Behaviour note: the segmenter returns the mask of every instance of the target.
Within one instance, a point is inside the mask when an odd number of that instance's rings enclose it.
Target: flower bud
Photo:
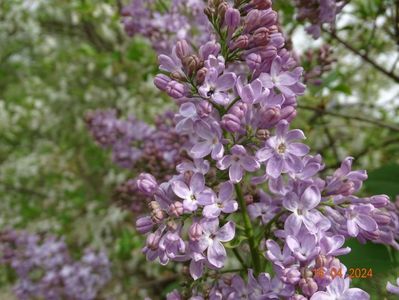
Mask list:
[[[185,57],[182,62],[187,72],[190,76],[196,72],[199,69],[203,67],[203,62],[195,55],[192,55]]]
[[[209,101],[203,100],[197,106],[197,112],[200,117],[205,117],[211,114],[212,113],[213,107],[211,103]]]
[[[202,231],[202,227],[198,222],[197,224],[196,222],[192,224],[189,229],[189,238],[194,241],[198,241],[202,236],[203,230]]]
[[[170,96],[176,99],[182,98],[185,94],[185,89],[184,85],[176,81],[170,81],[167,85],[165,90],[168,94]]]
[[[245,204],[248,205],[252,204],[254,202],[254,198],[253,195],[249,194],[247,195],[245,195],[244,198]]]
[[[158,187],[158,185],[155,178],[151,174],[145,173],[141,173],[138,178],[137,181],[137,186],[139,191],[148,196],[152,196],[155,192]]]
[[[269,128],[274,125],[281,119],[280,110],[278,107],[270,107],[268,108],[261,108],[258,114],[258,126],[260,129],[264,129]]]
[[[155,76],[154,81],[155,86],[159,89],[163,91],[165,91],[169,82],[171,82],[171,79],[167,76],[163,74],[159,74]]]
[[[287,122],[291,122],[296,116],[297,112],[296,113],[296,108],[293,106],[287,106],[283,108],[282,107],[280,114],[281,112],[281,119],[287,120]]]
[[[259,54],[255,53],[250,53],[246,58],[246,62],[250,69],[253,70],[258,69],[260,66],[262,61],[262,57]]]
[[[234,115],[239,119],[243,119],[245,116],[247,111],[247,107],[246,107],[245,103],[241,102],[237,102],[229,111],[229,113]]]
[[[226,12],[225,15],[225,24],[229,29],[234,30],[239,26],[240,22],[240,18],[241,18],[239,10],[229,7]]]
[[[154,224],[149,216],[144,216],[146,217],[141,217],[136,220],[136,229],[140,234],[144,234],[150,232],[152,229]]]
[[[270,0],[252,0],[251,5],[255,6],[253,7],[260,10],[265,10],[271,8],[272,4],[272,1]]]
[[[268,130],[264,129],[258,129],[256,132],[256,138],[262,141],[263,141],[267,140],[270,136],[270,132]]]
[[[241,128],[241,121],[239,118],[232,114],[227,114],[223,116],[221,123],[222,127],[226,130],[233,133],[236,132],[238,132]]]
[[[309,297],[313,295],[318,289],[318,286],[314,279],[310,278],[306,278],[308,279],[302,279],[299,281],[299,285],[304,295]]]
[[[223,2],[219,4],[217,11],[218,11],[218,14],[220,18],[220,24],[222,25],[224,23],[224,19],[227,11],[229,7],[229,5],[225,2],[223,0]]]
[[[205,44],[206,45],[201,46],[199,51],[201,59],[204,60],[208,59],[209,56],[212,55],[216,57],[217,57],[220,52],[221,47],[220,44],[217,43],[213,41],[210,41]]]
[[[183,204],[181,202],[177,201],[171,204],[170,204],[169,208],[170,214],[176,217],[178,217],[182,215],[184,211]]]
[[[190,49],[188,44],[186,40],[179,40],[176,44],[176,49],[175,51],[177,56],[181,61],[190,54]]]
[[[270,29],[271,27],[276,25],[277,19],[277,12],[276,12],[272,10],[265,10],[261,11],[261,16],[259,20],[259,24],[258,27],[266,27]]]
[[[202,85],[202,84],[204,81],[208,70],[206,68],[202,68],[199,70],[198,71],[196,75],[196,81],[198,85]]]
[[[177,223],[173,220],[169,220],[166,225],[167,225],[168,229],[168,230],[175,231],[178,227]]]
[[[178,71],[175,71],[171,73],[170,76],[173,80],[180,81],[184,81],[182,82],[186,81],[186,79],[185,75]]]
[[[284,269],[282,278],[281,278],[285,283],[292,284],[296,284],[301,278],[301,274],[299,270],[295,268],[287,268],[289,269]]]
[[[315,266],[316,268],[320,268],[324,267],[327,263],[327,259],[326,256],[322,255],[318,255],[316,258],[315,262],[316,262]]]
[[[249,43],[249,39],[247,35],[242,35],[233,41],[229,48],[233,51],[233,50],[240,49],[245,49],[247,48]]]
[[[258,28],[254,33],[252,37],[255,44],[255,45],[260,46],[265,46],[268,44],[269,40],[269,32],[267,28],[265,27],[260,27],[262,28]]]
[[[391,223],[391,219],[390,215],[386,212],[385,212],[378,210],[373,210],[372,213],[372,217],[377,223],[377,224],[381,226],[390,224]]]
[[[378,195],[370,197],[370,202],[374,207],[379,208],[385,207],[389,202],[390,201],[388,196],[384,195]]]
[[[152,211],[151,216],[151,220],[155,223],[160,223],[165,217],[165,212],[160,209],[156,209]]]
[[[258,27],[259,27],[259,23],[261,19],[261,15],[259,10],[255,9],[252,9],[247,15],[244,22],[244,32],[250,32],[254,29]]]
[[[306,278],[313,277],[313,272],[307,267],[303,267],[300,269],[301,277]]]
[[[354,182],[350,181],[346,181],[348,182],[344,182],[338,189],[336,193],[344,196],[348,196],[352,194],[356,191]]]
[[[158,249],[160,238],[160,236],[158,234],[152,233],[148,235],[146,243],[147,247],[154,251]]]
[[[210,7],[206,7],[204,10],[204,13],[208,18],[209,19],[211,20],[213,15],[213,11]]]

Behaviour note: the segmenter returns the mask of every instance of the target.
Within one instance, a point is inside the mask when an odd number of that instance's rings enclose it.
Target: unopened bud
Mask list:
[[[138,178],[137,181],[137,186],[140,192],[148,196],[152,196],[155,192],[158,187],[155,177],[148,173],[141,173]]]
[[[176,222],[172,220],[170,220],[167,222],[167,226],[169,230],[174,231],[176,230],[178,226]]]
[[[230,46],[230,50],[242,49],[246,49],[248,47],[249,41],[249,37],[246,35],[242,35],[235,39]]]
[[[197,112],[200,117],[205,117],[212,113],[213,107],[211,103],[209,101],[203,100],[197,106]]]
[[[270,132],[268,130],[264,129],[258,129],[256,132],[256,138],[262,141],[263,141],[267,140],[270,136]]]
[[[183,204],[181,202],[177,201],[169,205],[170,214],[176,217],[178,217],[182,215],[184,211]]]
[[[254,53],[250,53],[246,58],[246,62],[250,69],[253,70],[258,69],[260,66],[262,61],[262,57],[258,54]]]
[[[249,195],[245,195],[244,198],[245,204],[248,205],[252,204],[254,201],[253,195],[247,194]]]
[[[218,14],[220,18],[220,25],[223,25],[224,21],[225,15],[229,7],[227,3],[225,2],[221,2],[223,3],[220,3],[217,10],[218,12]]]
[[[234,30],[239,26],[240,22],[240,18],[241,18],[239,10],[229,7],[226,12],[225,15],[225,25],[230,29]]]
[[[384,195],[375,195],[377,196],[373,196],[370,198],[370,202],[374,207],[379,208],[385,207],[389,202],[390,201],[388,196]],[[397,201],[399,201],[399,197],[397,197]]]
[[[185,89],[184,85],[176,81],[170,81],[167,85],[165,90],[168,94],[170,96],[176,99],[182,98],[185,94]]]
[[[202,227],[200,224],[195,222],[195,223],[192,224],[189,229],[189,235],[190,239],[194,241],[198,241],[202,236],[203,232]]]
[[[272,5],[272,1],[270,0],[252,0],[251,4],[257,9],[261,10],[265,10],[270,8]]]
[[[152,229],[154,224],[149,216],[144,216],[146,217],[141,217],[137,219],[136,224],[136,229],[140,234],[144,234],[150,232]]]
[[[198,85],[202,85],[202,84],[204,81],[208,70],[206,68],[202,68],[199,70],[198,71],[196,75],[196,81]]]
[[[183,64],[187,72],[190,76],[195,73],[198,69],[202,68],[203,64],[199,58],[195,55],[191,55],[186,57],[183,59]]]
[[[287,106],[281,109],[281,119],[287,120],[287,122],[291,122],[296,116],[297,112],[296,113],[296,108],[293,106]]]
[[[306,278],[308,279],[302,279],[299,281],[299,285],[304,295],[309,297],[313,295],[318,289],[318,286],[314,279],[310,278]]]
[[[159,74],[155,76],[154,81],[155,86],[159,89],[163,91],[165,91],[167,86],[170,81],[171,83],[171,79],[167,76],[163,74]]]
[[[186,40],[181,40],[176,43],[176,49],[175,47],[176,54],[181,61],[190,54],[190,49],[188,44]]]
[[[238,132],[241,128],[241,120],[233,114],[229,113],[229,114],[224,115],[221,122],[222,127],[226,130],[233,133],[236,132]]]
[[[269,128],[274,125],[281,119],[280,110],[278,107],[270,107],[268,108],[261,108],[259,112],[258,119],[258,126],[260,129],[264,129]]]
[[[266,27],[262,27],[257,29],[256,29],[253,35],[253,42],[258,46],[264,46],[268,44],[269,40],[269,32],[267,28]]]
[[[171,73],[170,76],[173,80],[181,81],[185,82],[183,81],[186,81],[186,79],[185,75],[178,71],[175,71]]]

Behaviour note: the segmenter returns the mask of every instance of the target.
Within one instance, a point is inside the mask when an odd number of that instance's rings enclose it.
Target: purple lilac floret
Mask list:
[[[0,263],[8,266],[14,270],[17,276],[17,281],[14,287],[14,292],[17,298],[22,300],[27,299],[70,299],[85,300],[96,299],[100,291],[107,283],[111,278],[110,267],[110,263],[105,253],[86,249],[80,260],[73,260],[64,241],[53,237],[43,238],[39,236],[25,232],[9,231],[2,231],[0,234]]]
[[[155,170],[140,174],[137,185],[151,212],[136,219],[137,231],[147,236],[143,252],[149,261],[156,261],[163,265],[173,262],[183,264],[193,280],[181,291],[174,291],[168,295],[168,299],[285,299],[293,300],[314,299],[369,299],[368,294],[359,289],[350,287],[350,280],[339,258],[352,250],[344,245],[347,239],[354,238],[361,242],[381,243],[399,249],[399,221],[397,207],[384,195],[365,197],[356,196],[367,176],[366,171],[352,170],[353,158],[347,157],[332,175],[323,178],[321,172],[325,168],[321,155],[310,155],[310,148],[303,142],[305,135],[300,129],[289,129],[296,115],[297,97],[304,94],[305,87],[301,81],[303,70],[285,47],[285,40],[270,0],[233,1],[211,0],[206,6],[204,12],[214,30],[215,38],[191,47],[186,40],[178,40],[170,51],[159,56],[161,73],[155,77],[154,84],[171,97],[178,107],[172,131],[185,136],[185,143],[180,144],[187,154],[175,165],[176,171],[163,178]],[[273,275],[264,272],[266,264],[271,265]],[[310,1],[318,5],[328,5],[324,1]],[[240,267],[240,272],[233,270],[231,266]],[[389,285],[388,289],[394,291],[394,286]]]

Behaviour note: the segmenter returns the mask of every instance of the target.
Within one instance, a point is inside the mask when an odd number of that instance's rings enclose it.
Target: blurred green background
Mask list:
[[[140,253],[143,239],[135,234],[133,216],[113,204],[111,199],[114,188],[130,176],[129,172],[112,165],[109,153],[101,149],[93,142],[84,124],[84,116],[87,111],[102,108],[116,108],[125,116],[133,114],[151,123],[153,114],[172,104],[153,87],[152,79],[157,70],[156,54],[145,40],[139,37],[131,39],[123,33],[118,12],[123,1],[66,0],[0,0],[0,229],[16,228],[38,233],[48,232],[64,237],[71,250],[78,252],[83,247],[106,248],[113,264],[113,280],[104,291],[104,295],[118,299],[136,299],[152,293],[164,294],[176,285],[168,280],[172,269],[160,268],[157,264],[145,265],[145,259]],[[304,129],[314,153],[321,153],[326,159],[326,174],[331,173],[347,155],[355,156],[355,168],[367,168],[370,176],[363,194],[386,193],[394,201],[399,192],[399,117],[398,82],[382,73],[329,34],[324,34],[322,39],[315,42],[305,35],[303,25],[296,22],[291,1],[276,1],[285,33],[293,37],[290,44],[307,71],[317,65],[317,61],[308,60],[302,54],[308,49],[316,49],[325,42],[331,45],[336,62],[331,70],[324,73],[321,85],[308,84],[307,94],[299,99],[298,117],[293,126]],[[338,35],[362,54],[366,53],[373,61],[397,74],[399,35],[395,30],[395,1],[373,0],[354,0],[340,16],[338,22]],[[399,255],[385,246],[371,245],[360,247],[354,242],[354,250],[344,261],[348,267],[365,267],[374,269],[374,278],[358,280],[356,284],[372,294],[372,299],[389,299],[385,291],[386,281],[399,277]],[[10,293],[13,275],[0,268],[0,299],[13,299]]]

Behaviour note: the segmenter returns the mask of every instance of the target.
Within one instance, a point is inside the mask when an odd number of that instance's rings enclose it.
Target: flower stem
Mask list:
[[[252,258],[252,264],[255,274],[258,274],[260,271],[260,257],[256,246],[253,229],[251,221],[247,212],[247,209],[245,201],[242,192],[241,187],[239,184],[235,184],[235,189],[238,201],[240,206],[243,219],[244,222],[245,232],[248,239],[251,254]]]

